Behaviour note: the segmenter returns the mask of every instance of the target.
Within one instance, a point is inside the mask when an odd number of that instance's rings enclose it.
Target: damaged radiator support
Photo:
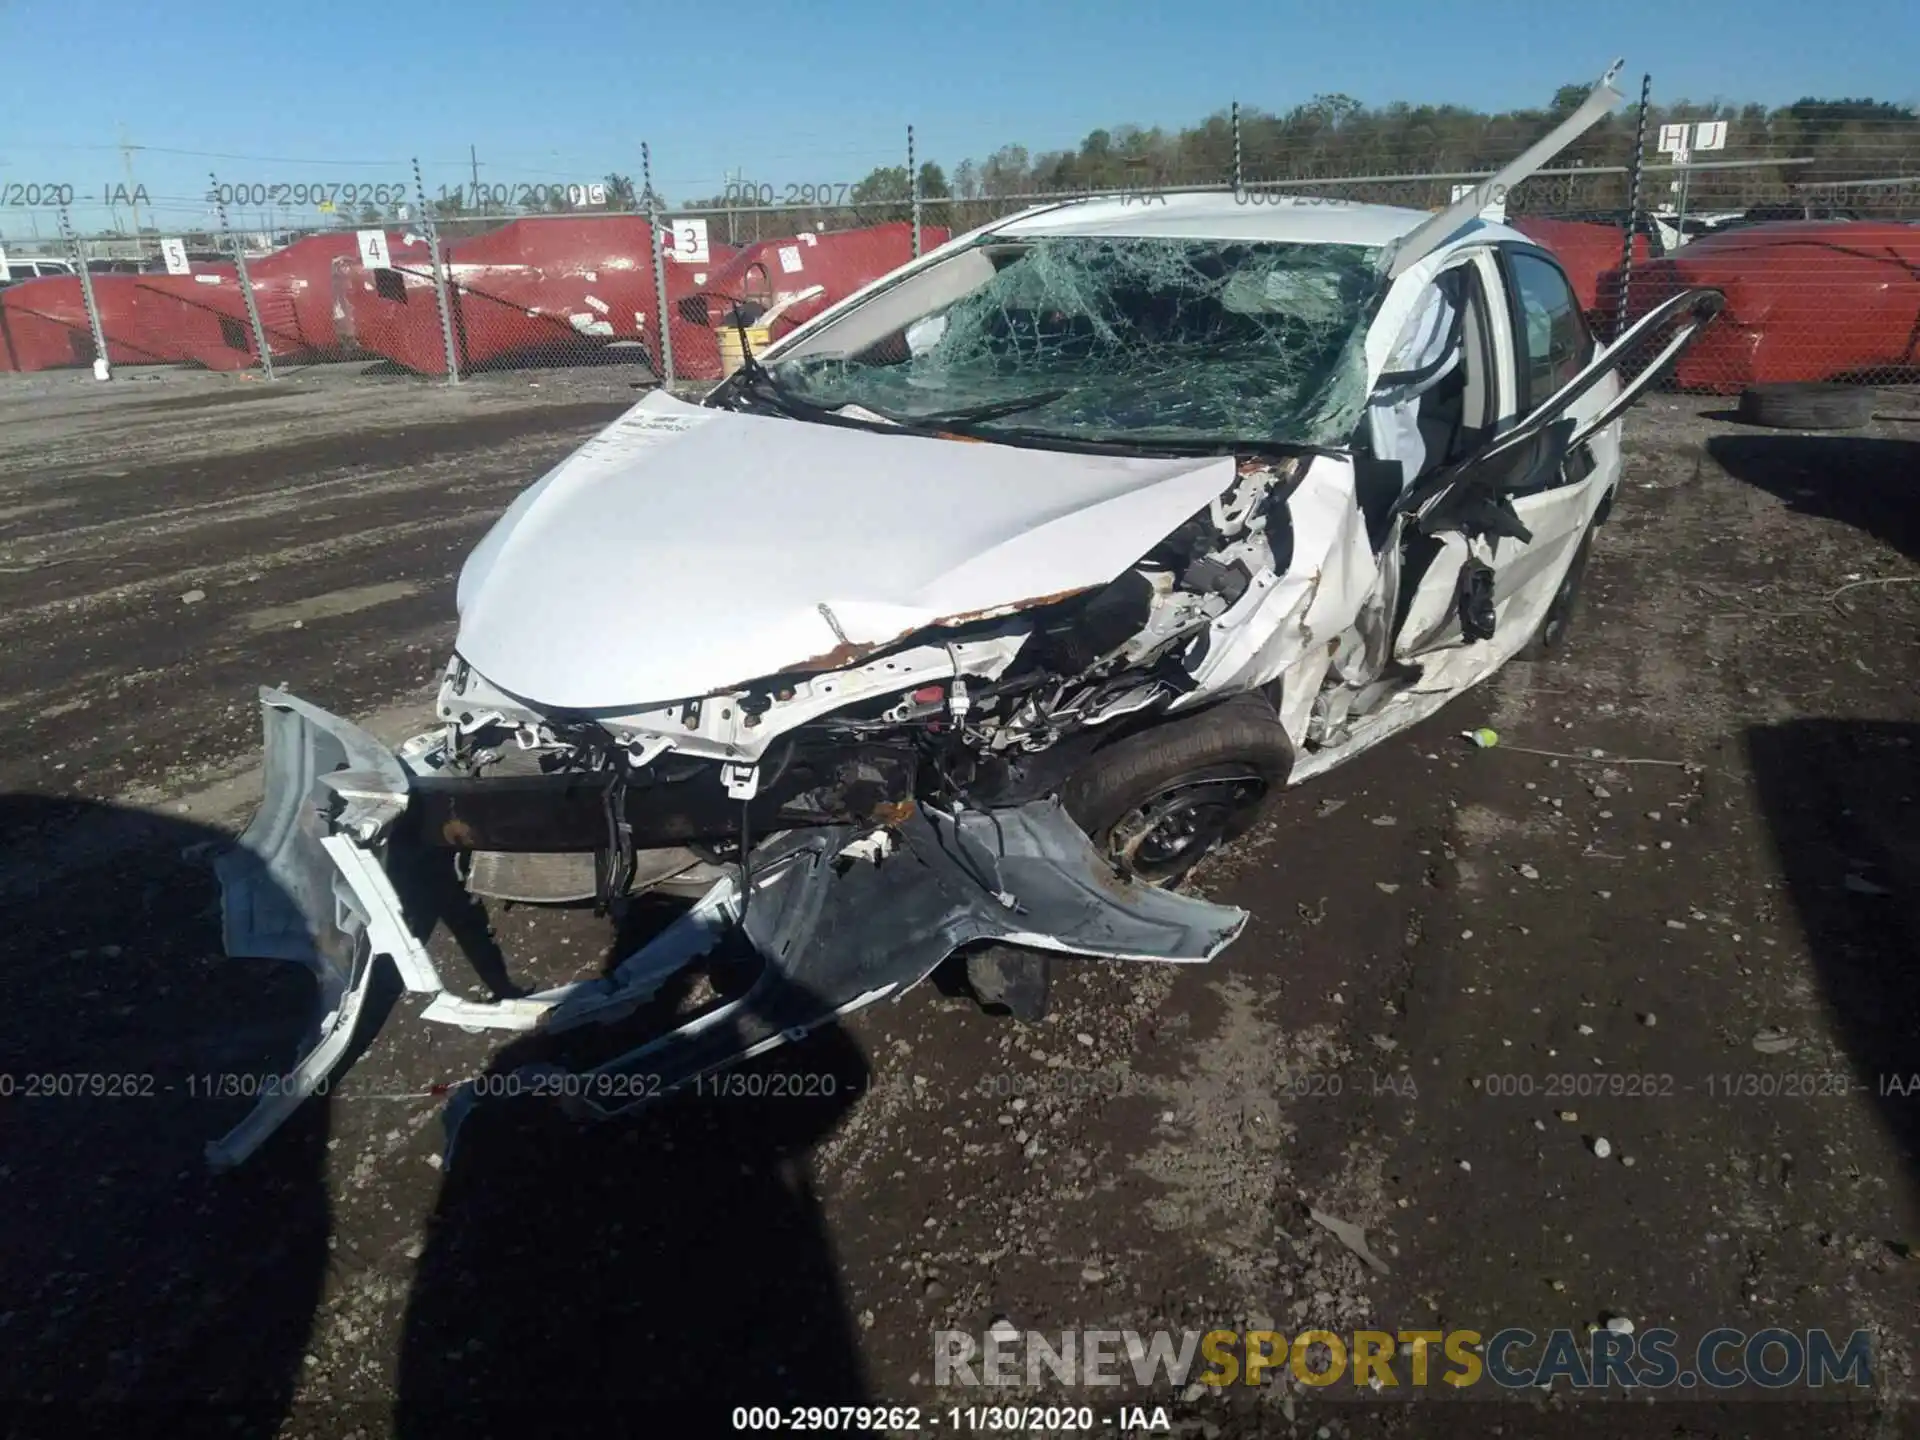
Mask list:
[[[919,756],[907,745],[837,743],[830,746],[794,746],[767,770],[755,795],[746,802],[733,800],[720,783],[717,762],[694,761],[676,778],[662,781],[645,770],[625,780],[622,810],[636,850],[738,839],[744,814],[754,832],[843,823],[885,824],[897,819],[913,804]],[[614,774],[605,770],[518,775],[437,773],[410,777],[410,804],[400,832],[405,838],[427,846],[465,850],[546,853],[598,850],[607,846],[607,796]]]

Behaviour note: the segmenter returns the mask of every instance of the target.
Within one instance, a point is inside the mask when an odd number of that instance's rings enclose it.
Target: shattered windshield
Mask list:
[[[1364,324],[1377,283],[1374,250],[1361,246],[1124,237],[1045,237],[1016,241],[992,238],[904,281],[820,331],[770,367],[782,394],[818,407],[854,406],[906,424],[953,424],[983,431],[1089,440],[1342,444],[1349,437],[1365,400]]]

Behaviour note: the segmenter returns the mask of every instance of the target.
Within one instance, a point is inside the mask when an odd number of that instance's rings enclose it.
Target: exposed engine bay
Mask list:
[[[1293,542],[1286,497],[1306,467],[1305,459],[1240,461],[1232,486],[1115,580],[1008,616],[964,623],[841,669],[799,668],[724,693],[611,718],[563,719],[538,713],[496,688],[459,657],[448,666],[437,704],[446,727],[412,741],[401,753],[415,769],[414,838],[472,853],[468,888],[504,899],[611,902],[638,889],[709,884],[755,837],[798,826],[899,824],[917,802],[943,809],[1017,805],[1049,794],[1102,743],[1196,690],[1190,663],[1206,652],[1209,629],[1260,579],[1268,583],[1290,563]],[[573,865],[521,863],[535,855],[575,855]]]

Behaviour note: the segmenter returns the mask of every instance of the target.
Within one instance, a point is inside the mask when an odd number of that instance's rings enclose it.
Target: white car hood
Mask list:
[[[1110,581],[1234,481],[1228,457],[1143,459],[1072,454],[877,432],[706,409],[654,392],[520,496],[470,556],[460,577],[458,654],[493,684],[539,708],[617,711],[701,696],[784,671],[837,668],[925,627],[1002,613]]]

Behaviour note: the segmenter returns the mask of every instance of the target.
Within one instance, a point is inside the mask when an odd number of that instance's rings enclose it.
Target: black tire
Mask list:
[[[1821,383],[1778,383],[1750,386],[1741,395],[1736,416],[1745,423],[1774,428],[1821,430],[1852,428],[1866,424],[1871,419],[1876,393],[1867,387]]]
[[[1532,661],[1555,659],[1561,653],[1567,632],[1578,606],[1583,578],[1589,562],[1592,542],[1599,525],[1597,520],[1588,526],[1565,575],[1534,636],[1517,652],[1515,658]]]
[[[1244,694],[1202,711],[1176,717],[1101,747],[1062,786],[1062,801],[1068,813],[1118,869],[1155,885],[1174,886],[1210,850],[1247,832],[1286,781],[1294,752],[1270,702],[1258,694]],[[1025,1023],[1042,1019],[1048,1008],[1053,957],[1047,952],[1006,945],[988,945],[966,955],[968,984],[983,1007],[1005,1009]],[[1218,802],[1187,812],[1207,817],[1205,831],[1196,826],[1190,846],[1168,854],[1164,863],[1140,866],[1142,835],[1131,826],[1137,814],[1181,790]]]
[[[1244,694],[1202,711],[1179,716],[1126,736],[1098,750],[1063,786],[1062,799],[1067,812],[1122,872],[1156,885],[1174,886],[1207,851],[1244,834],[1256,823],[1268,800],[1284,785],[1294,759],[1292,747],[1270,701],[1260,694]],[[1141,812],[1164,800],[1181,800],[1193,821],[1189,843],[1143,853],[1144,836],[1134,831],[1135,822],[1154,818]]]

